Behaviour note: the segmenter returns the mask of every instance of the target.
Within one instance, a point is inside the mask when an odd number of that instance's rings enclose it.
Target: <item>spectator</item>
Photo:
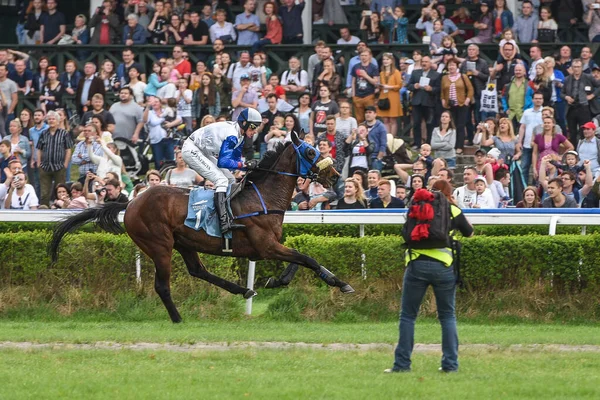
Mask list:
[[[557,22],[559,26],[563,26],[570,27],[574,25],[578,22],[582,20],[583,16],[583,4],[581,1],[571,0],[556,0],[551,2],[551,6],[552,14],[557,17]]]
[[[120,86],[113,85],[113,91],[117,90],[121,87],[129,83],[129,69],[134,66],[140,72],[142,81],[146,81],[145,69],[141,64],[135,61],[135,57],[132,49],[127,48],[122,51],[122,58],[123,62],[118,65],[116,72],[118,80]]]
[[[529,80],[532,81],[536,78],[537,73],[536,72],[536,66],[539,64],[544,63],[544,60],[542,56],[542,52],[540,47],[536,45],[534,45],[530,47],[530,54],[531,62],[529,72]]]
[[[338,173],[341,173],[344,167],[345,162],[348,155],[347,148],[347,136],[337,130],[336,123],[336,117],[332,115],[328,115],[326,119],[326,131],[320,134],[317,138],[317,142],[323,139],[327,140],[331,146],[330,155],[334,161],[334,167]]]
[[[170,80],[171,73],[171,69],[167,66],[162,66],[160,72],[160,78],[162,82],[168,82],[167,84],[158,89],[156,97],[165,105],[169,99],[174,99],[176,94],[177,88]]]
[[[118,43],[121,36],[120,33],[120,24],[118,16],[112,11],[112,2],[109,0],[104,0],[102,3],[102,7],[98,7],[91,19],[89,24],[91,28],[94,28],[94,32],[91,37],[90,44],[99,45],[109,45]]]
[[[299,96],[298,101],[298,107],[296,108],[295,115],[298,119],[302,130],[306,133],[311,131],[312,124],[311,122],[312,118],[311,97],[309,93],[304,93]]]
[[[532,3],[528,0],[522,2],[522,16],[517,17],[512,27],[516,38],[519,43],[538,43],[538,25],[539,21],[538,17],[534,12]]]
[[[235,109],[232,115],[231,120],[236,120],[240,112],[245,108],[257,108],[258,104],[258,97],[257,93],[254,89],[250,87],[250,77],[245,74],[240,77],[240,86],[238,89],[234,89],[232,96],[232,105]]]
[[[338,201],[336,208],[339,209],[365,209],[367,205],[366,200],[364,196],[362,188],[357,180],[353,178],[346,178],[344,186],[344,194],[343,198]]]
[[[453,119],[456,123],[456,154],[462,154],[462,150],[464,145],[466,120],[469,114],[469,106],[474,96],[473,86],[467,76],[460,73],[458,69],[459,60],[453,59],[447,63],[448,71],[448,75],[444,75],[441,81],[441,95],[442,107],[450,110]]]
[[[232,86],[230,80],[223,76],[220,70],[215,69],[212,77],[214,81],[215,87],[219,97],[219,103],[218,107],[215,103],[215,110],[218,112],[214,115],[220,115],[224,113],[228,114],[232,108]]]
[[[586,46],[582,48],[580,56],[582,63],[583,67],[583,73],[586,74],[590,74],[592,73],[592,69],[598,65],[592,59],[592,53],[590,47]]]
[[[525,142],[530,145],[526,147],[529,149],[528,159],[522,158],[521,166],[528,169],[531,164],[531,140],[532,136],[531,129],[527,132],[529,126],[522,122],[523,120],[530,121],[533,127],[539,115],[539,109],[534,104],[533,108],[526,110],[521,121],[522,133],[520,132],[520,138],[522,138],[522,142],[515,136],[512,122],[507,118],[501,118],[499,122],[498,134],[487,138],[487,140],[482,141],[482,146],[489,146],[494,145],[496,149],[500,152],[499,159],[505,164],[510,165],[512,161],[520,160],[522,153],[522,146]],[[539,103],[539,99],[536,99],[533,104]]]
[[[81,79],[81,74],[76,68],[76,63],[72,60],[68,60],[65,65],[65,71],[60,74],[60,83],[65,92],[70,95],[75,95],[79,83]]]
[[[47,116],[48,129],[41,134],[37,146],[37,157],[40,166],[41,202],[42,205],[49,205],[50,198],[53,187],[57,184],[66,182],[66,170],[69,164],[72,152],[73,143],[70,135],[66,130],[58,128],[60,121],[60,117],[58,113],[54,111],[50,111]]]
[[[375,93],[378,89],[379,81],[379,68],[372,65],[372,54],[370,49],[366,48],[360,52],[360,64],[355,65],[352,70],[352,96],[354,109],[356,118],[358,123],[362,123],[365,119],[365,113],[366,107],[375,103]]]
[[[578,206],[574,198],[565,196],[562,192],[563,186],[562,178],[554,178],[549,181],[547,185],[547,189],[548,197],[542,201],[542,207],[547,208],[577,208]]]
[[[95,154],[92,142],[95,138],[90,137],[86,138],[88,155],[92,162],[97,165],[97,170],[96,174],[99,176],[106,176],[107,173],[112,172],[120,177],[123,165],[123,161],[119,154],[119,150],[114,142],[106,144],[101,137],[96,137],[95,141],[101,145],[103,152],[102,156]]]
[[[128,203],[128,199],[126,195],[121,192],[121,186],[118,180],[110,179],[105,184],[106,193],[106,197],[105,202],[107,203],[111,202],[122,203]]]
[[[563,185],[562,192],[566,197],[574,199],[577,204],[580,204],[583,199],[590,193],[594,184],[593,180],[593,176],[589,160],[585,160],[580,168],[581,171],[585,171],[583,175],[584,179],[582,182],[582,186],[578,187],[577,174],[570,171],[565,171],[559,172],[559,176],[562,180]],[[540,185],[543,190],[547,191],[547,183],[546,172],[547,168],[550,169],[548,164],[553,162],[553,158],[550,154],[542,158],[540,169]]]
[[[10,184],[10,187],[3,203],[3,209],[37,210],[39,206],[38,198],[32,185],[28,184],[26,174],[23,172],[17,172],[14,176]]]
[[[514,69],[514,78],[508,83],[507,83],[502,92],[502,103],[504,112],[508,114],[509,119],[516,121],[520,120],[523,114],[524,110],[531,108],[532,104],[533,90],[528,84],[525,74],[525,67],[521,64],[517,64]]]
[[[104,119],[101,114],[97,114],[92,116],[89,120],[89,124],[93,125],[97,131],[96,135],[101,138],[105,143],[109,143],[113,141],[111,132],[107,130],[106,124]]]
[[[186,79],[189,79],[191,72],[191,63],[187,60],[183,58],[183,46],[178,45],[173,48],[172,54],[174,62],[174,67],[178,72],[180,76]]]
[[[245,75],[249,77],[250,75],[250,71],[253,67],[250,61],[250,54],[246,51],[242,51],[239,57],[239,61],[232,66],[227,73],[227,78],[231,80],[234,89],[239,89],[241,82],[241,76]]]
[[[425,120],[427,128],[427,142],[431,142],[431,136],[435,122],[435,114],[436,99],[439,95],[441,82],[440,74],[431,69],[431,60],[429,56],[424,56],[421,60],[422,69],[414,71],[411,76],[407,86],[408,90],[413,94],[411,99],[413,119],[413,148],[420,148],[422,140],[421,122]]]
[[[104,89],[104,93],[112,93],[117,92],[121,86],[121,82],[118,77],[112,60],[106,59],[100,65],[100,70],[94,74],[97,77],[102,81]]]
[[[598,177],[600,174],[600,146],[599,139],[595,136],[596,126],[593,122],[588,122],[582,126],[583,134],[583,139],[579,140],[577,147],[577,152],[580,158],[584,160],[589,160],[593,175]]]
[[[552,90],[551,101],[557,122],[561,128],[562,132],[567,132],[565,119],[566,107],[566,103],[561,94],[565,79],[565,77],[561,71],[555,68],[555,59],[552,57],[546,57],[544,60],[545,67],[552,83]]]
[[[463,175],[464,186],[458,188],[453,191],[453,196],[456,201],[457,206],[462,209],[467,208],[471,208],[471,205],[473,202],[477,193],[475,189],[475,179],[478,175],[475,167],[465,167]]]
[[[488,209],[497,208],[490,190],[487,186],[486,178],[481,176],[475,177],[475,191],[476,193],[471,204],[470,203],[470,208],[479,209]]]
[[[400,208],[405,208],[405,205],[403,201],[395,197],[391,196],[391,182],[386,179],[380,179],[378,183],[377,192],[377,197],[371,200],[369,204],[369,208],[374,209],[378,209],[385,208],[389,209]]]
[[[53,66],[48,68],[48,79],[44,88],[43,94],[39,96],[39,100],[41,107],[46,114],[48,111],[55,110],[62,107],[62,101],[63,89],[61,84],[58,79],[58,75],[57,68]]]
[[[148,83],[143,93],[147,96],[156,96],[158,90],[168,84],[169,80],[161,81],[160,72],[162,68],[158,62],[154,62],[152,65],[152,73],[149,78]]]
[[[213,17],[213,9],[211,4],[205,4],[202,8],[202,12],[201,19],[209,28],[216,22],[214,18]]]
[[[369,169],[369,162],[373,147],[368,140],[368,130],[365,124],[361,124],[358,128],[352,130],[351,135],[347,137],[346,142],[349,148],[350,153],[348,163],[349,171],[349,175],[359,174],[361,173],[365,174]],[[366,175],[363,183],[366,185]]]
[[[597,88],[600,87],[600,82],[596,80],[591,76],[583,73],[583,64],[581,59],[576,59],[572,61],[571,67],[573,74],[566,77],[561,96],[567,103],[567,122],[569,130],[569,138],[572,143],[577,143],[580,136],[578,131],[582,125],[591,120],[589,106],[589,98],[585,91],[586,86]]]
[[[16,83],[8,78],[8,66],[0,64],[0,107],[1,105],[0,114],[0,136],[5,136],[8,125],[15,117],[15,109],[18,104],[18,87]]]
[[[371,154],[371,168],[380,171],[384,168],[383,159],[386,155],[387,147],[387,132],[383,123],[377,119],[377,109],[373,106],[367,106],[365,113],[365,122],[369,133],[368,138],[369,143],[373,144],[373,151]]]
[[[341,77],[336,73],[334,62],[330,58],[323,60],[323,67],[322,71],[316,78],[313,90],[313,96],[316,97],[319,91],[320,87],[325,86],[329,88],[331,94],[332,100],[336,100],[340,90],[341,84]]]
[[[514,24],[514,20],[512,12],[507,8],[505,0],[495,0],[495,7],[492,14],[493,19],[494,35],[497,39],[501,36],[505,28],[512,28]]]
[[[139,17],[135,14],[132,13],[127,16],[127,23],[123,29],[122,42],[127,46],[146,44],[147,42],[147,33],[146,29],[139,22]]]
[[[258,32],[260,32],[260,21],[259,17],[255,15],[256,1],[254,0],[244,0],[244,12],[236,16],[235,23],[234,25],[238,32],[238,37],[237,44],[240,45],[251,46],[258,42],[260,38]]]
[[[341,27],[339,31],[341,37],[337,40],[336,44],[341,45],[355,45],[357,44],[361,41],[358,37],[351,35],[350,30],[348,27]]]
[[[543,43],[553,43],[557,41],[557,36],[558,26],[552,15],[550,8],[546,6],[541,7],[540,16],[540,20],[538,24],[538,42]]]
[[[291,57],[288,63],[289,69],[282,74],[281,79],[281,84],[285,90],[289,93],[301,93],[305,92],[308,87],[308,76],[307,72],[301,69],[301,65],[299,59],[296,57]]]
[[[331,94],[329,88],[326,86],[322,86],[319,90],[319,100],[313,103],[312,108],[312,112],[310,115],[310,133],[316,137],[326,130],[326,117],[329,115],[334,115],[337,117],[339,114],[339,108],[336,102],[332,100],[330,96]]]
[[[10,152],[12,156],[17,157],[23,167],[22,166],[23,171],[27,172],[28,160],[31,154],[31,149],[28,137],[23,135],[23,129],[19,119],[15,119],[9,123],[9,131],[10,135],[4,137],[2,141],[8,140],[10,143]]]
[[[207,25],[202,21],[200,19],[199,13],[196,11],[192,11],[190,15],[190,23],[187,27],[185,32],[184,43],[186,45],[200,46],[208,44],[209,34],[209,29]]]
[[[36,149],[40,137],[43,132],[48,129],[48,125],[45,122],[45,113],[40,109],[36,109],[33,114],[33,119],[34,125],[29,130],[29,137],[32,144],[32,152],[28,172],[29,172],[30,180],[36,189],[36,193],[42,194],[41,193],[39,178],[39,161],[37,158],[37,153]]]
[[[389,38],[386,40],[390,43],[399,44],[409,44],[407,30],[408,24],[408,20],[405,16],[406,12],[402,6],[398,5],[394,7],[393,12],[391,7],[387,7],[386,12],[382,12],[383,19],[382,23],[386,32],[388,32]],[[390,17],[383,17],[387,13]],[[356,43],[358,43],[358,37],[357,39]]]
[[[80,115],[87,111],[91,104],[91,99],[97,94],[104,96],[105,92],[105,82],[99,77],[95,76],[96,66],[93,62],[87,62],[84,67],[84,75],[80,80],[77,86],[75,100],[78,112]]]
[[[378,183],[382,178],[381,171],[377,170],[369,170],[367,174],[367,184],[368,188],[366,190],[365,195],[369,202],[369,205],[372,200],[377,198],[378,190]],[[363,126],[365,125],[360,125]]]
[[[218,39],[220,39],[225,44],[234,44],[236,40],[237,35],[232,23],[226,21],[226,14],[224,10],[218,9],[216,12],[216,23],[212,25],[209,29],[211,43]]]
[[[124,87],[119,92],[119,101],[114,103],[110,108],[109,113],[114,118],[114,123],[113,138],[123,138],[129,140],[134,144],[138,143],[143,126],[143,108],[133,100],[133,90],[128,87]]]
[[[536,188],[531,186],[527,186],[523,192],[523,199],[516,204],[516,208],[538,208],[542,207]]]
[[[174,151],[175,143],[173,139],[168,136],[167,129],[177,126],[181,123],[181,119],[176,116],[172,122],[166,122],[166,117],[168,113],[166,109],[162,104],[159,98],[155,97],[148,98],[148,104],[144,112],[143,121],[148,127],[148,139],[151,145],[154,158],[155,168],[159,170],[164,162],[174,160]]]
[[[588,35],[590,42],[600,42],[600,10],[597,6],[597,1],[588,5],[588,9],[587,13],[583,17],[584,22],[590,27],[588,33]]]
[[[101,143],[95,140],[97,137],[101,137],[102,133],[96,126],[92,124],[84,125],[83,132],[83,140],[78,143],[75,147],[71,161],[73,164],[78,166],[79,172],[79,182],[84,182],[87,174],[89,171],[96,175],[97,168],[97,164],[93,163],[89,155],[88,144],[91,144],[93,153],[97,156],[103,155]]]
[[[374,44],[383,43],[386,38],[387,33],[386,29],[384,25],[381,21],[380,15],[376,13],[372,13],[369,15],[364,14],[360,24],[360,28],[363,32],[363,36],[365,40],[368,44]]]
[[[115,121],[113,116],[108,111],[104,109],[105,104],[104,101],[104,95],[97,93],[92,97],[90,109],[84,113],[81,119],[81,125],[86,125],[91,122],[92,117],[97,115],[101,117],[103,122],[106,123],[106,128],[110,133],[114,132],[115,126]]]
[[[267,83],[267,73],[266,69],[262,64],[262,58],[259,53],[252,55],[252,63],[249,68],[248,72],[251,82],[251,86],[259,93]]]
[[[400,98],[400,90],[403,85],[402,77],[400,71],[396,69],[395,59],[393,53],[384,53],[382,57],[382,65],[380,75],[380,93],[378,103],[378,115],[382,118],[388,132],[395,138],[398,130],[397,122],[398,118],[404,115]]]
[[[169,22],[168,18],[169,14],[165,8],[165,3],[161,0],[157,0],[155,3],[155,11],[151,21],[147,28],[149,36],[149,42],[152,44],[167,44],[167,27]]]
[[[535,136],[532,141],[532,160],[535,167],[533,172],[536,181],[539,175],[541,159],[547,155],[551,155],[558,156],[561,145],[567,151],[573,150],[574,146],[570,143],[566,137],[556,132],[555,127],[555,122],[553,118],[547,117],[543,119],[543,132]]]
[[[340,115],[336,121],[336,129],[340,132],[346,137],[350,136],[352,133],[358,126],[356,119],[351,115],[351,107],[348,101],[343,101],[339,103]]]
[[[188,168],[183,158],[180,150],[176,150],[175,153],[176,167],[168,171],[165,177],[165,182],[170,186],[185,188],[189,188],[198,185],[204,181],[204,179],[192,169]]]
[[[148,2],[145,0],[140,0],[137,6],[137,10],[136,14],[138,15],[139,19],[139,23],[146,29],[149,25],[153,18],[154,11],[148,7]],[[131,5],[125,10],[125,16],[135,12],[135,6]]]
[[[481,105],[481,92],[486,89],[487,82],[489,77],[489,66],[487,62],[480,57],[479,47],[475,44],[470,44],[467,49],[467,59],[461,64],[460,73],[466,75],[469,79],[473,88],[474,94],[474,100],[470,105],[467,117],[467,122],[466,126],[469,142],[473,143],[473,120],[477,123],[488,117],[488,112],[483,115],[480,111]]]
[[[33,79],[33,73],[27,68],[24,60],[17,60],[14,64],[14,69],[11,71],[9,71],[8,78],[17,84],[18,88],[18,91],[25,95],[29,93],[32,87]]]
[[[42,16],[47,16],[47,10],[46,6],[42,0],[34,0],[30,2],[26,12],[26,21],[24,27],[26,33],[25,42],[24,44],[30,45],[41,44],[41,30]]]
[[[471,25],[475,23],[471,16],[470,12],[468,8],[463,6],[454,11],[452,17],[449,18],[455,25],[459,24],[464,25]],[[475,34],[474,30],[470,30],[463,31],[461,30],[460,36],[464,41],[474,38]],[[487,9],[489,13],[489,5]],[[491,34],[490,37],[491,40]]]
[[[31,92],[41,92],[46,82],[46,73],[49,66],[49,59],[45,56],[43,56],[38,59],[38,64],[36,72],[34,72],[33,77],[32,88]],[[14,64],[10,64],[9,70],[14,69]]]
[[[315,182],[312,182],[308,179],[298,178],[297,195],[293,198],[292,202],[297,204],[299,210],[311,210],[319,211],[329,208],[328,201],[335,199],[335,194],[332,190],[327,190],[321,185]],[[322,146],[325,150],[327,145],[326,141],[321,141],[319,151]]]
[[[284,0],[284,6],[279,9],[279,16],[281,17],[283,29],[283,35],[282,44],[303,44],[303,28],[302,15],[305,5],[304,0],[298,0],[298,4],[295,4],[295,0]]]
[[[526,68],[519,54],[515,50],[515,45],[507,41],[502,47],[501,56],[502,59],[497,62],[495,67],[490,68],[490,77],[497,80],[497,86],[500,90],[505,87],[507,83],[509,83],[515,74],[515,69],[517,65],[522,65],[524,69]]]
[[[543,106],[550,106],[552,97],[553,89],[553,83],[551,79],[551,75],[548,73],[545,62],[537,64],[535,69],[536,75],[534,79],[530,81],[529,85],[533,87],[534,91],[542,94],[544,99]]]
[[[252,51],[253,54],[267,44],[281,44],[283,37],[283,33],[281,20],[279,16],[279,10],[277,4],[272,1],[268,1],[263,5],[263,10],[266,16],[266,24],[267,32],[263,39],[258,41],[253,44]]]
[[[143,106],[144,104],[144,94],[147,84],[139,80],[140,74],[138,70],[134,67],[129,69],[129,75],[130,83],[125,87],[129,87],[132,90],[135,102]]]
[[[27,108],[23,108],[20,113],[18,120],[20,121],[23,132],[21,133],[30,140],[31,140],[29,134],[29,129],[34,126],[33,115],[33,111]]]
[[[176,92],[175,98],[177,102],[177,114],[182,120],[186,127],[186,134],[188,135],[192,133],[192,107],[193,95],[192,91],[188,89],[188,81],[184,78],[180,78],[178,82],[178,89]]]
[[[494,19],[493,15],[490,10],[488,0],[481,2],[480,7],[481,13],[478,19],[473,25],[478,31],[477,35],[467,40],[465,43],[482,44],[488,43],[492,43],[492,40],[494,32]]]
[[[434,129],[432,134],[431,147],[435,152],[436,157],[443,158],[446,162],[449,168],[453,168],[456,167],[456,152],[455,150],[457,137],[455,128],[451,113],[448,111],[443,111],[440,117],[440,126],[435,128]]]
[[[66,32],[66,19],[63,13],[57,10],[57,0],[47,0],[46,4],[48,12],[40,16],[40,42],[46,44],[57,44],[58,42]]]
[[[169,45],[178,44],[183,44],[183,39],[185,35],[185,31],[186,27],[182,22],[180,15],[173,13],[170,18],[170,23],[167,27],[167,42]]]

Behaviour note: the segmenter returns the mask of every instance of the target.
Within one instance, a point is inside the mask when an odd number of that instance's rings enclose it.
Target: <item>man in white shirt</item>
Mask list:
[[[175,85],[169,82],[168,84],[157,90],[157,96],[161,101],[162,104],[167,104],[167,100],[171,98],[175,98],[177,89]],[[162,67],[160,73],[161,81],[166,82],[164,81],[169,81],[170,75],[170,69],[167,67]]]
[[[290,69],[282,73],[281,80],[281,85],[287,92],[296,93],[302,93],[306,91],[309,86],[308,73],[301,69],[301,63],[297,57],[290,57],[288,64]]]
[[[599,161],[600,157],[600,150],[599,152],[600,145],[595,135],[596,125],[592,122],[588,122],[582,126],[583,130],[583,138],[577,145],[577,152],[581,161],[579,162],[583,164],[583,160],[589,160],[591,168],[595,179],[600,175],[600,165]]]
[[[229,79],[232,81],[233,89],[238,91],[241,87],[240,80],[241,75],[250,75],[250,69],[252,68],[252,64],[250,62],[250,54],[246,51],[241,51],[239,58],[239,62],[235,63],[233,67],[229,69],[227,77]]]
[[[453,195],[456,201],[457,206],[462,209],[467,208],[471,208],[471,204],[474,202],[476,194],[475,185],[475,180],[477,177],[477,172],[474,167],[466,167],[463,174],[463,178],[465,185],[454,190]]]
[[[529,174],[529,170],[531,166],[532,156],[532,149],[531,145],[533,138],[533,132],[535,127],[543,123],[542,117],[543,93],[535,93],[533,96],[533,101],[534,107],[529,109],[525,110],[520,120],[519,137],[521,141],[522,148],[521,163],[521,167],[523,175],[527,181]],[[517,157],[512,160],[516,161]]]

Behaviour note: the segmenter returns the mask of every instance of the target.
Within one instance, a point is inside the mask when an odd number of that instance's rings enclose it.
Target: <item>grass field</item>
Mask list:
[[[0,353],[4,367],[0,371],[0,399],[40,399],[77,398],[94,399],[177,399],[188,398],[211,399],[361,399],[428,398],[463,399],[518,398],[553,399],[598,398],[600,359],[596,354],[517,353],[507,352],[484,353],[466,352],[461,355],[460,373],[447,375],[438,373],[439,356],[419,354],[414,357],[414,371],[407,374],[383,374],[382,370],[391,364],[391,354],[379,351],[361,352],[351,351],[285,350],[242,350],[181,353],[137,351],[58,351],[52,350],[30,351],[5,350]]]

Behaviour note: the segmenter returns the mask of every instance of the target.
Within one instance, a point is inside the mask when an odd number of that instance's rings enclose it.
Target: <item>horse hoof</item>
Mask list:
[[[345,286],[340,287],[340,291],[343,293],[352,293],[356,291],[348,284],[344,285]]]
[[[280,286],[277,282],[277,279],[270,277],[267,281],[265,285],[265,288],[272,289],[272,288],[276,288]]]
[[[245,293],[243,297],[246,299],[249,299],[257,295],[257,294],[258,293],[251,289],[248,289],[246,293]]]

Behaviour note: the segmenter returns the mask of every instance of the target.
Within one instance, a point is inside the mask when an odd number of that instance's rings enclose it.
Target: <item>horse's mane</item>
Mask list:
[[[284,143],[278,143],[274,150],[267,151],[262,158],[259,163],[259,168],[262,170],[255,170],[251,171],[248,175],[248,179],[252,181],[258,181],[263,179],[272,174],[262,169],[269,170],[267,169],[272,169],[274,165],[277,161],[281,155],[293,142],[286,142]]]

